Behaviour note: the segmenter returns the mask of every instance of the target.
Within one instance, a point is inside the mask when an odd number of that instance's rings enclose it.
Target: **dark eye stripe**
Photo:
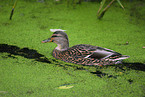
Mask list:
[[[51,37],[61,37],[63,36],[58,36],[54,35]]]

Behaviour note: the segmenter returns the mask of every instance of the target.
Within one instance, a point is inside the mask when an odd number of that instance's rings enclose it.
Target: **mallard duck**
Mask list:
[[[57,44],[57,46],[53,51],[53,57],[56,57],[54,58],[59,59],[66,62],[78,64],[87,65],[96,65],[100,66],[105,65],[120,64],[123,59],[129,58],[129,56],[123,55],[119,53],[109,49],[96,46],[94,46],[86,44],[82,44],[76,45],[72,47],[69,47],[69,40],[67,35],[64,31],[66,30],[56,29],[51,29],[52,32],[54,32],[52,36],[51,37],[47,39],[42,41],[42,43],[53,42]]]

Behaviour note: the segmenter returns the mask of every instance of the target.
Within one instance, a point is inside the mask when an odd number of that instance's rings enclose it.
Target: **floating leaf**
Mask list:
[[[5,94],[9,92],[5,91],[0,91],[0,93],[1,93]]]
[[[120,75],[124,74],[122,73],[124,72],[119,72]]]
[[[69,89],[73,87],[74,86],[62,86],[58,87],[58,89]]]

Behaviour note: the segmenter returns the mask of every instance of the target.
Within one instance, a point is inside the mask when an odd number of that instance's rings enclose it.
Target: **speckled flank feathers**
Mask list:
[[[45,43],[45,41],[49,42],[53,42],[57,44],[58,45],[53,51],[53,56],[57,59],[59,59],[66,62],[78,64],[87,65],[96,65],[100,66],[105,65],[120,64],[122,60],[127,58],[130,56],[122,55],[120,53],[113,51],[109,49],[104,48],[90,45],[86,44],[82,44],[76,45],[72,47],[69,48],[69,46],[68,37],[66,33],[62,31],[57,31],[50,37],[52,38],[48,38],[48,39],[41,42]]]
[[[113,59],[116,59],[122,56],[121,54],[117,53],[115,53],[111,56],[104,59],[102,57],[102,59],[98,56],[94,57],[96,56],[93,56],[93,54],[94,50],[98,49],[101,47],[97,47],[89,45],[81,44],[82,45],[77,45],[72,47],[67,50],[64,51],[60,51],[56,49],[53,50],[53,56],[57,59],[59,59],[66,62],[78,64],[89,65],[100,65],[98,66],[105,65],[110,65],[118,63],[116,62],[118,61],[113,61]],[[90,55],[88,58],[84,58],[89,55]],[[91,47],[90,48],[90,49],[87,48]],[[97,49],[94,49],[95,48]]]

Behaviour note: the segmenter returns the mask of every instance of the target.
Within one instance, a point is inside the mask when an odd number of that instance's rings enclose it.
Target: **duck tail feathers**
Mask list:
[[[112,60],[115,61],[123,60],[130,57],[131,56],[123,55],[115,59]]]

